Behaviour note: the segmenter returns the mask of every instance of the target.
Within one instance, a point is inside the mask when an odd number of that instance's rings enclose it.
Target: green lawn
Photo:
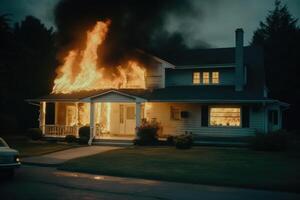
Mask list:
[[[196,147],[190,150],[177,150],[171,147],[131,147],[123,149],[115,150],[87,157],[72,160],[65,163],[59,168],[64,170],[84,172],[107,175],[144,178],[170,181],[217,185],[269,189],[298,192],[300,184],[300,154],[288,152],[258,152],[246,149],[230,148]]]
[[[21,157],[23,157],[36,156],[50,153],[68,149],[74,147],[74,145],[62,144],[55,143],[39,142],[38,143],[34,142],[24,142],[26,141],[19,142],[19,141],[10,144],[10,147],[15,149],[19,151]]]

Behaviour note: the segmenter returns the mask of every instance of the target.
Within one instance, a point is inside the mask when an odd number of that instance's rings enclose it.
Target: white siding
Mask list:
[[[261,132],[261,133],[265,132],[265,112],[262,106],[252,106],[250,110],[250,128],[253,128],[257,130],[257,132]]]
[[[224,128],[218,127],[201,127],[201,104],[173,103],[148,103],[151,108],[147,114],[146,113],[146,118],[149,120],[156,117],[156,120],[162,124],[163,128],[163,135],[172,135],[181,134],[187,131],[191,132],[195,135],[208,136],[223,136],[221,137],[245,136],[254,135],[256,129],[250,128],[232,128],[222,127]],[[170,119],[170,110],[171,106],[177,107],[182,111],[189,111],[189,117],[185,119],[175,120]]]
[[[186,86],[193,85],[193,72],[200,72],[201,76],[200,81],[201,79],[201,84],[199,85],[203,85],[203,72],[210,72],[210,84],[212,80],[211,81],[212,72],[219,72],[219,85],[233,85],[235,84],[234,73],[234,68],[230,68],[226,69],[216,68],[218,69],[167,69],[166,74],[166,86]]]
[[[162,64],[158,64],[158,62],[156,65],[152,67],[147,69],[146,82],[146,87],[149,88],[164,88],[165,82],[165,70]]]

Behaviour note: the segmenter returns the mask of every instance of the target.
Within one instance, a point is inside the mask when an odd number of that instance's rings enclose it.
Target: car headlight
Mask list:
[[[15,161],[16,163],[20,163],[20,159],[18,155],[16,156],[15,157]]]

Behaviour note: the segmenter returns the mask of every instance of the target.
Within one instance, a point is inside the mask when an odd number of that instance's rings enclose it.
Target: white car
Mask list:
[[[4,172],[5,175],[9,177],[13,177],[14,175],[15,168],[19,167],[21,164],[18,151],[10,148],[6,142],[0,137],[0,173]]]

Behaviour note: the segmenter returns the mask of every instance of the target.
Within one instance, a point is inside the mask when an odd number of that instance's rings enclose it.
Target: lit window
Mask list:
[[[209,73],[210,72],[203,72],[203,84],[209,84],[210,82],[210,77],[208,76],[210,76]]]
[[[219,84],[219,72],[212,72],[212,83],[215,84]]]
[[[240,126],[241,122],[241,109],[239,108],[229,107],[225,108],[217,107],[212,107],[214,108],[210,108],[210,125],[213,126],[228,126],[233,127]]]
[[[193,75],[193,84],[200,84],[200,72],[194,72]]]
[[[170,113],[170,118],[173,120],[180,120],[180,109],[175,107],[171,106]]]

